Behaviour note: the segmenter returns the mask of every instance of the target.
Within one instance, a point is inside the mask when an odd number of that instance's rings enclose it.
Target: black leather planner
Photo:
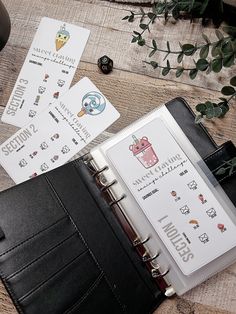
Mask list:
[[[152,268],[152,258],[145,250],[145,245],[135,232],[119,208],[119,200],[113,199],[109,193],[109,189],[104,188],[97,179],[98,169],[93,169],[90,165],[88,156],[84,156],[61,167],[11,188],[0,193],[0,271],[2,280],[14,303],[19,313],[30,314],[72,314],[76,313],[87,314],[95,313],[100,314],[143,314],[152,313],[168,295],[168,284],[165,280],[165,274]],[[177,98],[167,104],[168,109],[204,160],[231,200],[236,206],[236,197],[235,193],[236,179],[235,170],[230,173],[217,174],[220,167],[236,156],[236,149],[230,141],[219,147],[215,143],[202,125],[194,123],[194,116],[190,108],[183,99]]]

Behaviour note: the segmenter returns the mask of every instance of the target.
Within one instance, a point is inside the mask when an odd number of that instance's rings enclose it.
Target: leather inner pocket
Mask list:
[[[30,313],[31,314],[45,313],[45,309],[47,309],[47,314],[51,313],[55,314],[58,313],[62,313],[84,295],[91,285],[98,277],[102,273],[94,262],[89,252],[86,251],[74,257],[61,268],[53,272],[49,278],[24,295],[19,300],[19,302],[23,307],[26,314]]]

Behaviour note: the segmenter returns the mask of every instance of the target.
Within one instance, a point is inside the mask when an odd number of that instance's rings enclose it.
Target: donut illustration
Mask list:
[[[81,111],[77,114],[78,117],[82,117],[84,115],[90,115],[94,116],[98,115],[103,112],[106,106],[106,102],[104,96],[102,95],[98,92],[93,91],[84,95],[83,99],[82,100],[82,107]]]

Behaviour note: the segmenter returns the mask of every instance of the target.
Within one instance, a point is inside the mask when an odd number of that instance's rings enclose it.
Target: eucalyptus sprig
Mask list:
[[[176,77],[180,77],[184,72],[188,72],[190,78],[193,79],[196,77],[199,71],[202,72],[206,71],[206,74],[208,74],[212,71],[219,74],[223,67],[229,68],[234,64],[236,56],[236,38],[230,36],[225,36],[218,30],[216,30],[216,33],[218,40],[211,42],[208,37],[204,33],[203,36],[205,43],[197,46],[197,44],[193,45],[188,43],[180,44],[180,50],[171,50],[169,41],[167,44],[167,49],[162,49],[158,48],[156,40],[152,39],[152,47],[144,43],[147,47],[151,49],[151,52],[149,53],[149,57],[152,57],[157,51],[166,53],[164,60],[171,54],[177,55],[177,63],[182,63],[184,56],[193,56],[198,50],[200,58],[193,60],[195,66],[188,68],[183,67],[185,66],[170,66],[170,63],[168,61],[166,67],[153,60],[144,63],[150,64],[154,69],[158,68],[158,67],[162,69],[162,75],[167,75],[171,69],[172,70],[176,71]],[[209,55],[211,55],[212,59],[208,59]]]
[[[225,34],[217,29],[215,32],[216,36],[214,40],[210,40],[207,35],[202,34],[203,39],[203,43],[198,44],[184,43],[179,43],[180,48],[176,50],[172,49],[169,41],[166,42],[166,48],[160,47],[158,43],[158,39],[153,38],[149,44],[144,37],[145,31],[151,31],[150,27],[161,14],[167,19],[170,13],[177,19],[179,16],[176,11],[182,14],[182,10],[188,13],[198,12],[200,16],[206,11],[210,1],[184,1],[174,0],[170,1],[161,1],[154,5],[151,12],[146,12],[141,8],[139,12],[130,11],[130,15],[125,16],[123,19],[133,22],[136,17],[140,17],[139,31],[133,31],[132,39],[131,43],[136,43],[140,46],[144,46],[150,50],[148,57],[153,59],[146,61],[142,61],[150,65],[155,69],[161,69],[161,73],[164,77],[174,70],[176,78],[187,72],[190,78],[194,80],[199,72],[204,72],[208,74],[211,72],[219,73],[224,68],[229,68],[235,65],[236,51],[236,28],[231,26],[223,27]],[[220,98],[220,103],[214,103],[210,101],[203,104],[199,104],[196,109],[200,113],[197,117],[196,122],[198,122],[205,118],[211,119],[217,117],[223,117],[229,109],[229,103],[235,96],[235,90],[232,83],[235,77],[230,80],[232,86],[224,86],[221,93],[231,97],[227,98]],[[193,60],[193,65],[185,68],[182,62],[186,57],[195,56]],[[165,64],[161,61],[152,58],[158,53],[165,53],[163,60],[167,60]],[[177,65],[171,65],[167,58],[171,55],[175,55]],[[224,94],[230,92],[231,90],[232,94]]]
[[[164,0],[156,2],[153,6],[151,11],[145,12],[141,7],[139,12],[128,11],[131,13],[123,18],[123,20],[128,20],[128,22],[133,22],[137,17],[140,18],[140,25],[146,17],[153,21],[149,21],[146,25],[154,22],[157,17],[162,16],[167,20],[171,15],[175,19],[182,17],[188,17],[191,19],[195,17],[212,18],[214,23],[218,25],[221,20],[221,16],[223,13],[223,9],[222,0],[203,0],[199,1],[193,0]],[[212,15],[212,6],[214,6],[214,11],[215,15]],[[144,31],[148,29],[144,23],[143,28]]]
[[[236,97],[236,88],[235,90],[236,84],[236,76],[233,76],[230,81],[230,85],[222,87],[221,93],[225,96],[229,96],[228,98],[222,97],[218,98],[221,100],[217,103],[211,102],[212,101],[207,101],[204,103],[200,103],[196,106],[196,110],[200,113],[196,116],[195,122],[198,123],[205,117],[209,119],[216,118],[221,118],[225,116],[225,115],[229,110],[229,105],[231,100],[235,97]]]

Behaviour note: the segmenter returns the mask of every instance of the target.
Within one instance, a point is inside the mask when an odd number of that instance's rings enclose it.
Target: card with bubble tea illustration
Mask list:
[[[231,237],[236,232],[236,226],[199,173],[188,156],[176,140],[163,120],[158,117],[146,123],[142,122],[140,127],[130,127],[130,132],[126,130],[126,136],[106,150],[106,154],[112,169],[114,168],[123,185],[137,202],[137,210],[142,210],[182,272],[187,276],[216,258],[228,250],[235,246],[236,240]],[[227,234],[230,228],[231,235]]]

